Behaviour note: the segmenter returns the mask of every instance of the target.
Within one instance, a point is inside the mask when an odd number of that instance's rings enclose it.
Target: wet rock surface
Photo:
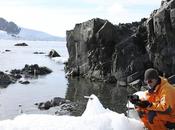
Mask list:
[[[21,73],[27,76],[28,75],[36,76],[40,75],[44,75],[48,74],[52,72],[53,71],[46,67],[40,67],[36,64],[32,65],[27,65],[26,63],[25,67],[21,70]]]
[[[73,111],[76,111],[78,106],[78,103],[72,102],[63,98],[57,97],[53,98],[52,100],[44,102],[36,103],[34,104],[37,105],[38,109],[42,110],[46,110],[53,109],[52,111],[54,111],[55,115],[71,115]]]
[[[40,75],[44,75],[48,74],[52,72],[53,71],[46,67],[41,67],[36,64],[32,65],[27,65],[27,63],[23,69],[15,69],[10,71],[10,75],[9,73],[5,73],[0,71],[0,87],[4,88],[8,86],[9,84],[14,83],[18,80],[22,78],[22,77],[25,78],[35,78]],[[26,80],[20,80],[19,83],[24,84],[29,84],[30,82]]]
[[[20,70],[21,69],[17,69],[11,70],[11,72],[10,73],[14,75],[20,75],[21,74],[25,76],[23,77],[31,77],[40,75],[44,75],[48,74],[52,72],[53,71],[46,67],[39,67],[39,65],[35,64],[34,65],[30,65],[26,64],[24,68]]]

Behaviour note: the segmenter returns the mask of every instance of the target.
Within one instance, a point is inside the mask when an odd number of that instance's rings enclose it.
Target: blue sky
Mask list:
[[[89,20],[93,18],[100,18],[108,20],[114,24],[130,22],[137,21],[144,17],[148,17],[151,12],[155,9],[160,7],[161,0],[0,0],[0,17],[4,18],[8,21],[14,21],[17,25],[28,28],[43,31],[54,35],[61,36],[66,36],[66,30],[73,29],[76,23],[80,23]]]

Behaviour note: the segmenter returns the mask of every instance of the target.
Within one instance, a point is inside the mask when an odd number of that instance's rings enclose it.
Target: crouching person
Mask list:
[[[145,71],[145,73],[144,78],[145,82],[149,87],[149,89],[146,95],[146,100],[142,100],[136,95],[132,95],[130,98],[130,102],[134,104],[139,114],[140,118],[146,127],[150,130],[168,130],[168,128],[173,129],[171,128],[175,128],[175,88],[170,84],[169,84],[167,80],[159,76],[157,71],[155,69],[151,68]]]

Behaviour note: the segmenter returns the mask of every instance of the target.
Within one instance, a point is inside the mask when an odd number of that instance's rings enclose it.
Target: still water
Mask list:
[[[39,102],[46,101],[58,96],[61,97],[65,97],[65,93],[67,88],[67,80],[64,75],[65,75],[64,70],[64,65],[59,63],[57,63],[53,60],[46,56],[49,52],[51,49],[55,49],[63,58],[67,58],[68,56],[65,42],[61,42],[33,41],[12,41],[0,40],[0,71],[9,71],[13,69],[22,69],[25,65],[26,64],[37,64],[40,66],[45,66],[49,68],[53,71],[52,73],[45,76],[38,77],[38,79],[33,79],[29,80],[31,84],[25,85],[23,85],[17,82],[17,83],[9,85],[7,88],[0,88],[0,119],[4,119],[13,117],[18,114],[19,109],[18,105],[21,104],[25,113],[39,113],[35,105],[34,107],[34,103]],[[22,47],[18,46],[14,46],[17,42],[20,43],[20,42],[24,42],[28,44],[29,46]],[[43,52],[46,54],[32,54],[35,52]],[[5,52],[5,50],[12,50],[9,52]]]
[[[68,88],[66,94],[66,98],[72,101],[80,102],[81,104],[80,109],[73,114],[76,115],[81,115],[85,108],[87,100],[83,97],[86,96],[88,96],[92,94],[95,94],[99,99],[105,108],[109,108],[111,110],[115,111],[119,113],[123,113],[127,110],[126,107],[128,91],[127,89],[123,87],[119,87],[115,84],[107,84],[100,82],[91,82],[90,80],[81,78],[69,78],[68,81]]]
[[[99,82],[92,82],[88,79],[76,78],[71,78],[65,79],[64,64],[56,62],[48,57],[46,56],[51,49],[55,49],[62,57],[63,59],[67,59],[68,55],[66,47],[66,42],[59,42],[37,41],[12,41],[0,40],[0,71],[9,71],[13,69],[22,69],[25,64],[37,64],[40,66],[45,66],[49,68],[54,71],[52,73],[45,76],[41,76],[36,79],[30,79],[30,84],[26,85],[23,85],[17,82],[17,83],[9,85],[7,88],[0,88],[0,120],[12,118],[19,114],[19,104],[21,104],[24,112],[28,114],[34,113],[38,113],[54,114],[49,111],[42,111],[38,110],[34,104],[40,102],[44,102],[50,100],[55,97],[60,97],[68,99],[72,101],[78,102],[81,104],[78,109],[73,115],[81,115],[85,108],[87,101],[84,97],[89,95],[94,94],[99,98],[104,107],[111,109],[120,113],[126,111],[127,93],[128,93],[126,88],[120,88],[113,84],[106,84]],[[29,46],[24,47],[14,46],[18,42],[26,42]],[[32,54],[35,52],[43,52],[46,54]],[[5,52],[5,50],[12,50],[9,52]]]

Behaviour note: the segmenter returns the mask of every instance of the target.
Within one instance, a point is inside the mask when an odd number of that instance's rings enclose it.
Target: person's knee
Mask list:
[[[156,118],[157,115],[155,111],[149,111],[148,114],[148,122],[151,124],[153,124],[153,121],[157,119]]]

